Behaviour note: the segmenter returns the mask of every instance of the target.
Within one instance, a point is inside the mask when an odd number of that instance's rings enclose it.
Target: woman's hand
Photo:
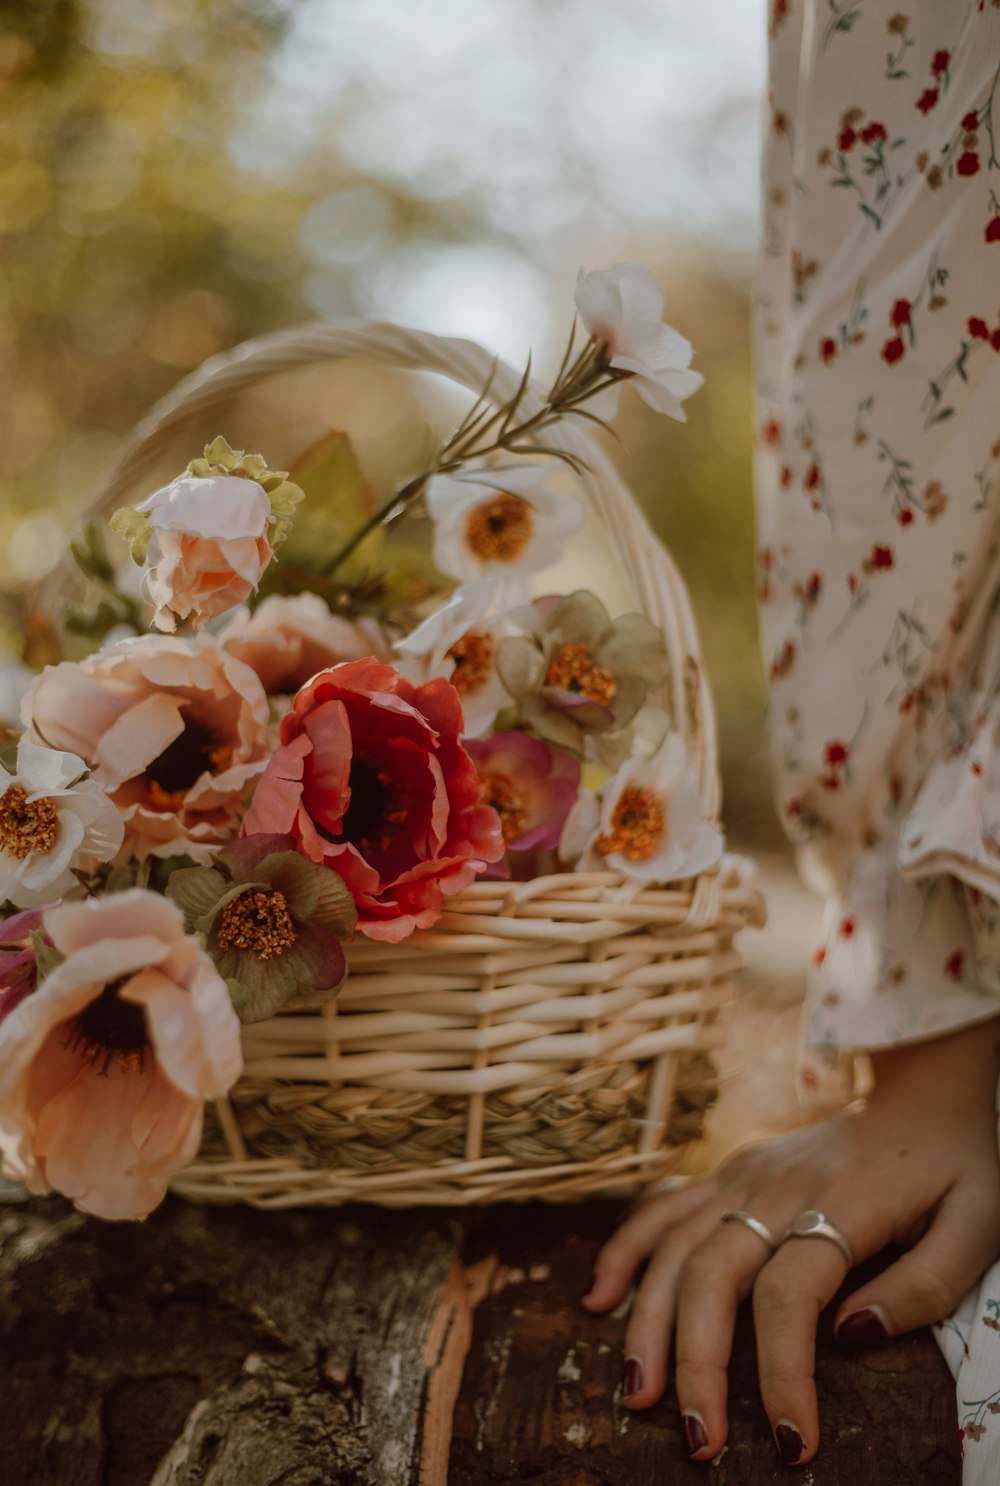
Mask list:
[[[765,1224],[779,1241],[798,1212],[817,1208],[847,1236],[860,1262],[891,1244],[913,1244],[905,1255],[841,1304],[834,1324],[838,1340],[847,1345],[866,1345],[945,1318],[1000,1251],[1000,1180],[995,1111],[1000,1023],[994,1020],[935,1041],[875,1054],[875,1088],[866,1105],[738,1153],[715,1173],[636,1208],[601,1251],[585,1305],[593,1312],[607,1311],[620,1302],[646,1260],[626,1332],[625,1402],[634,1409],[647,1408],[663,1395],[672,1336],[677,1393],[692,1455],[706,1461],[717,1455],[727,1438],[727,1372],[737,1307],[752,1291],[762,1398],[784,1460],[804,1465],[818,1448],[819,1432],[813,1372],[817,1317],[843,1283],[847,1263],[836,1245],[823,1238],[799,1238],[780,1245],[773,1258],[765,1242],[742,1223],[718,1221],[729,1210],[745,1210]]]

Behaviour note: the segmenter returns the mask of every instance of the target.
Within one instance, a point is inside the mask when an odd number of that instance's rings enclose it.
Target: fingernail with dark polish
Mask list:
[[[623,1397],[628,1398],[638,1393],[642,1387],[642,1366],[639,1358],[626,1358],[623,1387]]]
[[[775,1432],[776,1441],[783,1461],[787,1464],[794,1464],[799,1460],[804,1448],[804,1441],[798,1430],[792,1423],[784,1421],[776,1425]]]
[[[889,1339],[889,1334],[880,1311],[876,1306],[862,1308],[846,1317],[840,1324],[835,1333],[837,1342],[842,1346],[849,1348],[863,1348],[883,1343]]]
[[[596,1270],[591,1276],[587,1289],[583,1292],[582,1299],[588,1299],[597,1286],[598,1280],[598,1275]]]
[[[688,1412],[683,1415],[683,1419],[689,1451],[692,1455],[703,1449],[707,1444],[707,1434],[701,1416],[693,1412]]]

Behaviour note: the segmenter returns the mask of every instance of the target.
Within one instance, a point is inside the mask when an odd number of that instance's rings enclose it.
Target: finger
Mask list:
[[[690,1451],[698,1459],[714,1459],[726,1442],[727,1373],[737,1310],[752,1288],[755,1278],[773,1254],[769,1243],[741,1223],[735,1222],[718,1228],[684,1264],[678,1290],[675,1353],[676,1388]],[[754,1197],[750,1201],[755,1216],[769,1211],[761,1199]]]
[[[602,1248],[597,1257],[590,1287],[582,1298],[584,1306],[593,1311],[605,1311],[617,1305],[633,1282],[637,1271],[668,1232],[698,1211],[711,1198],[715,1182],[706,1178],[650,1199],[631,1213]]]
[[[971,1186],[954,1188],[946,1196],[925,1235],[905,1255],[845,1300],[838,1310],[834,1328],[837,1341],[848,1347],[865,1347],[928,1324],[940,1323],[959,1303],[964,1295],[1000,1252],[1000,1226],[995,1208],[984,1205],[981,1193]]]
[[[753,1289],[754,1314],[761,1396],[783,1459],[790,1464],[803,1464],[813,1457],[819,1442],[818,1415],[814,1379],[816,1327],[820,1313],[839,1288],[846,1272],[846,1259],[832,1243],[818,1239],[796,1239],[785,1242],[759,1275]]]
[[[639,1286],[630,1314],[625,1336],[626,1372],[624,1395],[627,1406],[640,1409],[648,1407],[662,1397],[667,1375],[667,1364],[676,1306],[677,1287],[681,1272],[689,1258],[717,1228],[722,1209],[717,1198],[715,1203],[703,1205],[684,1223],[672,1228],[657,1246]]]

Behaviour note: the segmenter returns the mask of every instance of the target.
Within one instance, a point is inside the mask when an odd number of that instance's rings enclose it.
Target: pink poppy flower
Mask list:
[[[22,721],[38,740],[81,757],[92,770],[92,779],[111,796],[125,823],[125,836],[120,855],[140,858],[186,854],[201,863],[236,834],[239,812],[251,781],[263,770],[268,750],[268,705],[257,674],[225,651],[215,638],[205,634],[192,638],[145,636],[116,641],[80,662],[47,667],[35,681],[23,702]]]
[[[498,813],[507,851],[519,852],[548,850],[557,847],[568,815],[578,795],[581,773],[580,761],[564,750],[542,740],[518,731],[497,733],[483,740],[470,740],[466,745],[475,763],[485,789],[485,799]]]
[[[358,928],[371,938],[396,942],[438,920],[444,897],[460,892],[505,852],[497,811],[482,802],[483,790],[472,759],[461,742],[463,716],[458,692],[442,677],[417,687],[387,665],[369,659],[341,664],[318,674],[300,690],[280,727],[281,745],[261,778],[243,825],[244,834],[289,834],[302,854],[337,871],[351,890],[359,911]]]
[[[341,662],[385,653],[386,647],[374,623],[354,623],[332,613],[319,594],[305,592],[294,596],[272,595],[264,599],[252,615],[246,607],[236,611],[219,634],[220,645],[232,655],[255,671],[268,695],[294,693],[319,671]]]
[[[55,1187],[84,1211],[109,1219],[143,1218],[162,1200],[170,1177],[193,1158],[200,1144],[204,1100],[223,1096],[242,1071],[239,1024],[226,986],[203,949],[184,933],[181,911],[159,894],[137,889],[47,910],[42,923],[62,959],[0,1025],[0,1143],[6,1172],[39,1194]]]

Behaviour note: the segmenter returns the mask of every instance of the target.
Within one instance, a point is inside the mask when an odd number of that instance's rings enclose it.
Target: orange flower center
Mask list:
[[[502,834],[506,842],[515,841],[525,833],[528,817],[525,794],[510,774],[500,770],[489,770],[482,777],[485,788],[484,802],[493,807],[500,818]]]
[[[468,516],[466,527],[466,541],[473,552],[482,559],[500,562],[513,562],[520,556],[530,541],[534,528],[534,513],[529,503],[515,493],[503,491],[492,500],[475,506]]]
[[[234,949],[248,951],[263,961],[282,956],[294,945],[298,936],[287,906],[287,900],[280,890],[266,891],[249,888],[224,906],[218,930],[219,944],[223,950]]]
[[[495,654],[495,642],[491,634],[470,630],[453,644],[446,655],[454,661],[454,670],[451,677],[452,684],[461,696],[477,691],[487,682],[493,670]]]
[[[57,810],[52,799],[45,797],[29,802],[26,791],[19,784],[11,784],[0,799],[0,851],[21,861],[32,852],[49,853],[56,843],[58,832]]]
[[[150,802],[157,810],[176,811],[183,807],[188,791],[204,773],[217,774],[232,766],[233,747],[218,742],[208,728],[194,718],[186,717],[182,731],[145,770],[145,777]]]
[[[592,701],[606,707],[613,699],[618,689],[618,683],[610,671],[597,665],[585,644],[578,642],[563,645],[555,654],[550,662],[545,681],[550,686],[580,694]]]
[[[63,1045],[69,1052],[78,1052],[106,1077],[112,1061],[116,1061],[123,1072],[143,1072],[149,1043],[144,1012],[141,1006],[121,999],[119,992],[129,977],[122,977],[105,985],[101,992],[70,1023],[67,1040]]]
[[[631,786],[623,790],[614,811],[610,830],[596,841],[597,848],[603,855],[622,854],[630,861],[644,861],[654,856],[662,844],[665,825],[665,814],[661,799],[652,790]]]

